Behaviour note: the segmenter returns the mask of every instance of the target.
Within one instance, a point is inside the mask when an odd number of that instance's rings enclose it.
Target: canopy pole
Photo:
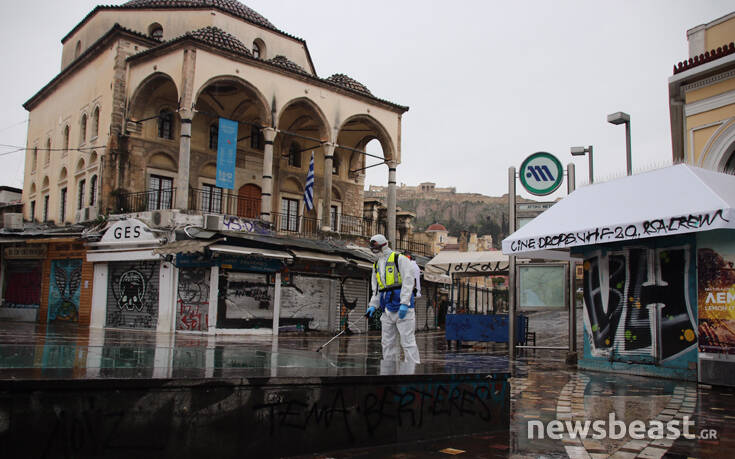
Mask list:
[[[576,274],[575,263],[571,256],[571,248],[568,273],[568,292],[569,314],[569,339],[568,343],[569,351],[567,361],[577,362],[576,333],[576,312],[575,289],[575,280]],[[576,187],[575,166],[573,163],[567,164],[567,173],[568,195],[572,194]]]
[[[508,291],[509,337],[509,359],[514,361],[516,348],[516,323],[515,319],[516,309],[515,305],[516,297],[516,260],[514,255],[509,255],[509,282]],[[514,233],[516,229],[516,171],[515,167],[509,167],[508,172],[509,220],[509,235]]]

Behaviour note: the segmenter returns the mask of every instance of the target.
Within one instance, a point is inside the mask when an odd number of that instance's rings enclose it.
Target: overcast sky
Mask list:
[[[279,29],[306,40],[319,77],[343,72],[366,85],[377,97],[410,107],[402,123],[402,163],[398,168],[398,182],[412,185],[429,180],[442,187],[455,186],[457,191],[497,195],[507,193],[507,167],[519,167],[524,158],[537,151],[549,151],[564,163],[576,162],[578,187],[587,181],[587,158],[571,158],[569,146],[593,145],[596,181],[625,175],[625,127],[606,123],[606,114],[623,110],[631,115],[633,170],[645,170],[672,163],[667,85],[674,64],[688,57],[686,30],[735,11],[735,0],[579,1],[440,1],[251,0],[243,2],[270,20]],[[0,75],[0,144],[26,146],[27,114],[21,105],[59,73],[62,38],[98,4],[119,4],[123,1],[39,0],[12,2],[0,1],[0,32],[5,64]],[[0,184],[22,187],[23,151],[0,156]],[[367,184],[387,185],[387,167],[380,166],[368,170]],[[0,155],[15,148],[0,146]]]

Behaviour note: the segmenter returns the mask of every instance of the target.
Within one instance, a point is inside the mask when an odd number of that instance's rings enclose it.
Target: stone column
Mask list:
[[[326,143],[322,144],[324,151],[324,184],[323,201],[321,225],[321,230],[326,232],[331,231],[330,222],[331,199],[332,195],[332,178],[333,160],[335,147],[334,144]]]
[[[180,124],[180,143],[175,207],[184,210],[188,209],[189,193],[190,161],[191,135],[191,126],[193,115],[193,90],[196,62],[196,51],[193,49],[186,49],[184,55],[182,69],[182,81],[181,100],[179,108]]]
[[[273,174],[273,146],[276,130],[271,127],[263,128],[264,142],[264,154],[262,178],[261,203],[261,219],[265,222],[272,222],[272,214]]]
[[[387,232],[386,237],[390,243],[391,248],[396,249],[396,169],[397,165],[394,161],[388,162],[389,170],[388,186],[387,205]]]

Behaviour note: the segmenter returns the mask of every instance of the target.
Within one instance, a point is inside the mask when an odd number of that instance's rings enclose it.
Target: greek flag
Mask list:
[[[304,199],[305,205],[307,210],[312,210],[314,207],[313,197],[314,179],[314,153],[312,152],[311,158],[307,175],[306,180],[304,195]]]

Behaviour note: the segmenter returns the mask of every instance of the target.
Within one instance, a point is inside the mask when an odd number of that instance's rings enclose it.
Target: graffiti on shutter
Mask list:
[[[107,301],[107,327],[154,329],[157,324],[159,296],[159,275],[160,263],[156,261],[136,261],[134,262],[118,262],[109,264],[108,290]]]

